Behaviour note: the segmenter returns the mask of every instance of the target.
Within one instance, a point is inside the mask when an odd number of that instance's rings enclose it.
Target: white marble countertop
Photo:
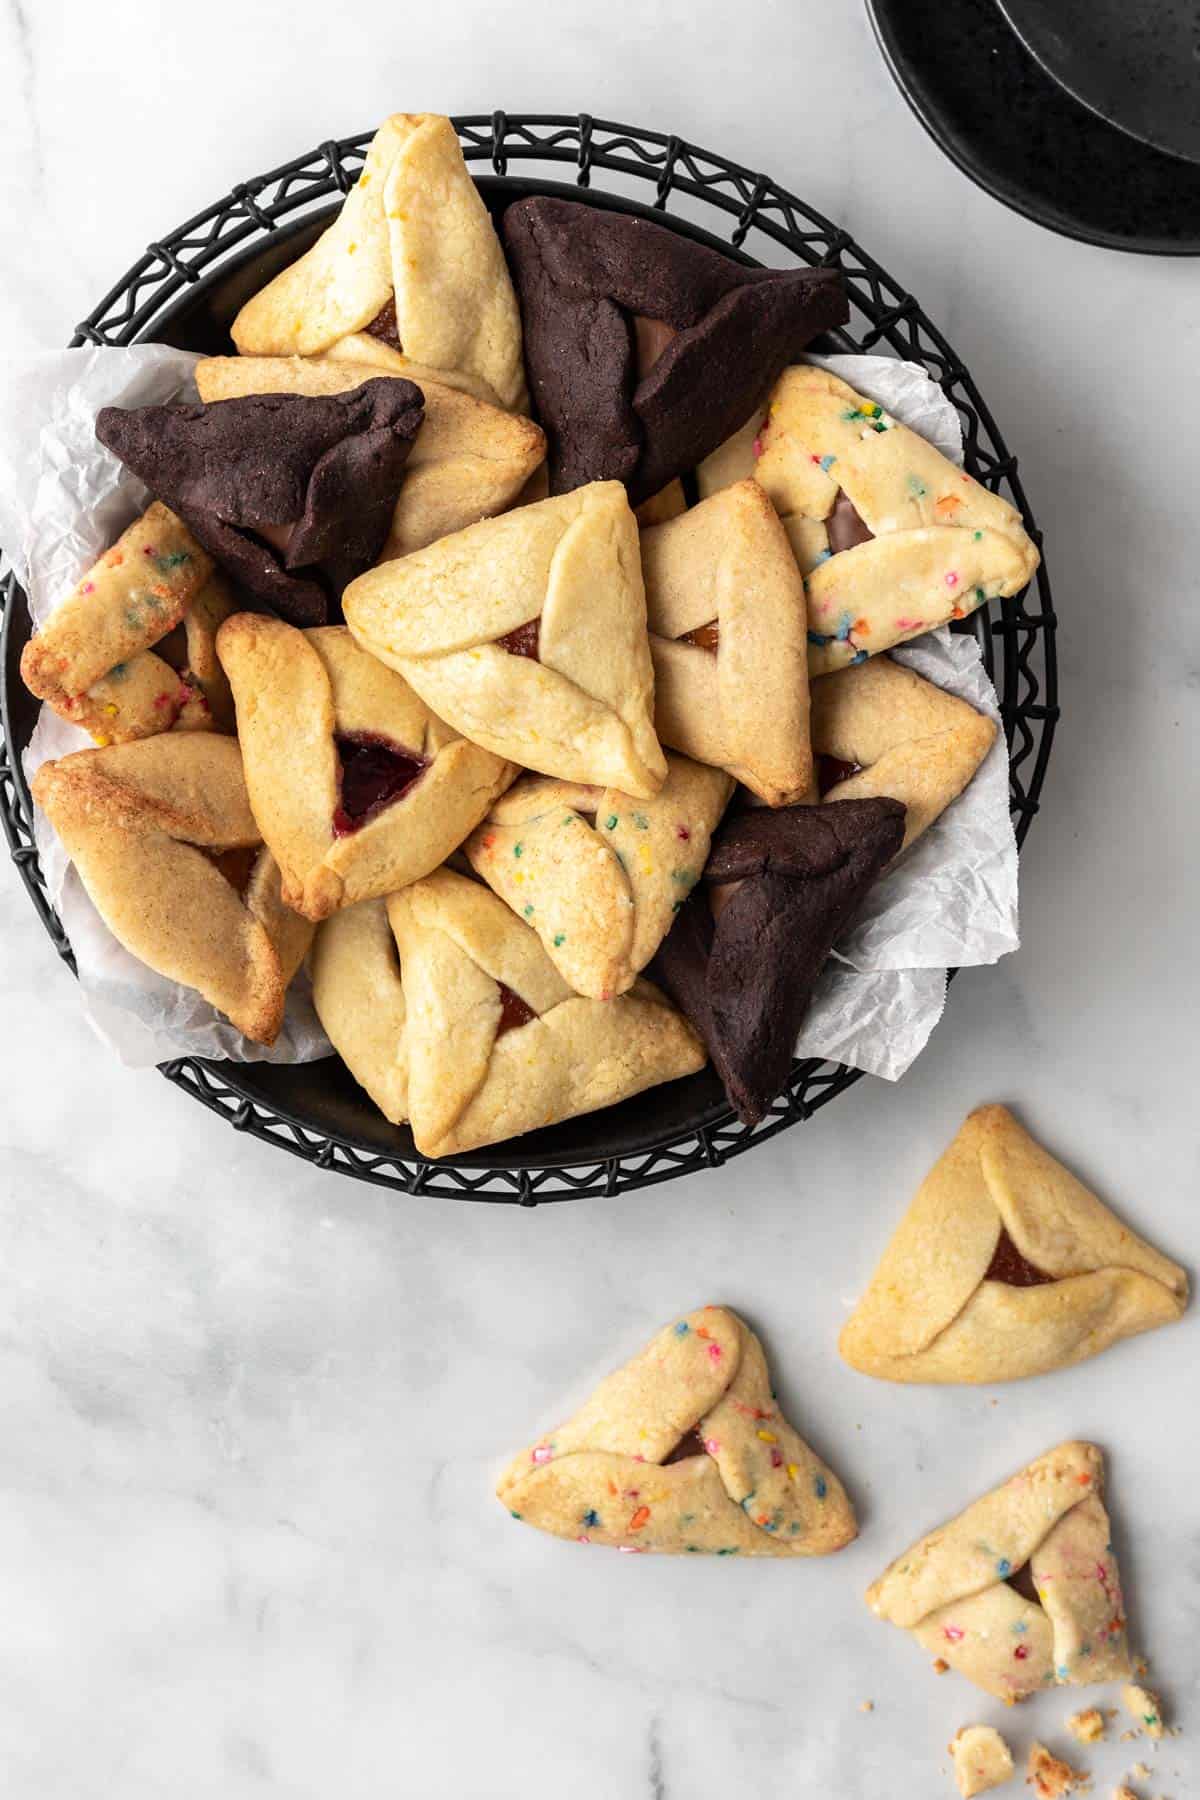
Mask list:
[[[729,1168],[617,1201],[523,1211],[405,1199],[322,1174],[238,1136],[155,1076],[115,1067],[80,1027],[76,997],[14,875],[0,883],[3,1000],[0,1327],[0,1788],[8,1800],[248,1796],[507,1800],[551,1787],[575,1800],[916,1799],[953,1793],[943,1747],[956,1727],[999,1710],[867,1613],[862,1588],[910,1538],[1063,1436],[1090,1434],[1106,1446],[1134,1636],[1186,1735],[1158,1747],[1113,1744],[1085,1757],[1103,1794],[1139,1756],[1155,1763],[1145,1796],[1195,1792],[1200,1579],[1197,1315],[1065,1374],[996,1390],[894,1389],[856,1376],[836,1359],[836,1331],[914,1185],[974,1103],[1003,1098],[1167,1252],[1193,1258],[1198,1178],[1195,1044],[1200,613],[1193,539],[1200,403],[1195,264],[1120,256],[1057,239],[1001,208],[945,162],[891,87],[858,4],[820,0],[646,0],[634,9],[565,0],[414,8],[216,0],[192,12],[154,1],[7,0],[1,8],[0,344],[56,345],[147,241],[245,175],[397,109],[581,109],[671,129],[772,173],[849,227],[923,302],[967,359],[1015,449],[1046,536],[1061,627],[1064,722],[1023,868],[1023,950],[997,968],[963,975],[928,1051],[897,1089],[866,1080],[814,1120]],[[718,1297],[743,1309],[764,1332],[785,1401],[856,1495],[863,1535],[839,1558],[791,1565],[607,1557],[520,1530],[490,1497],[492,1469],[676,1311]],[[1003,1720],[1022,1754],[1035,1733],[1062,1748],[1070,1695],[1059,1692]]]

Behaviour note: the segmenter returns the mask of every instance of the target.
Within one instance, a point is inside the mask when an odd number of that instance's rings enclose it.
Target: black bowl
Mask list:
[[[973,181],[1015,211],[1060,234],[1114,250],[1163,255],[1200,255],[1200,167],[1132,137],[1089,109],[1046,71],[1013,29],[998,0],[866,0],[886,64],[911,109],[944,153]],[[1109,0],[1095,11],[1094,28],[1099,33]]]
[[[722,1162],[809,1115],[858,1078],[857,1072],[824,1061],[796,1061],[787,1089],[758,1128],[745,1127],[731,1113],[711,1069],[595,1113],[468,1155],[429,1163],[415,1151],[409,1130],[386,1122],[337,1058],[291,1066],[176,1059],[161,1072],[235,1125],[314,1163],[401,1190],[524,1202],[642,1187]],[[496,115],[455,120],[468,161],[487,160],[492,172],[476,178],[493,214],[528,192],[552,193],[647,216],[748,262],[747,240],[773,265],[831,263],[843,269],[854,311],[850,327],[835,334],[828,348],[892,351],[922,365],[940,382],[963,418],[967,468],[988,487],[1007,492],[1040,542],[1011,457],[965,367],[919,307],[848,236],[771,181],[673,138],[581,117]],[[73,341],[118,344],[151,339],[207,353],[229,353],[229,324],[246,298],[309,246],[357,175],[370,134],[322,147],[246,184],[151,247],[77,330]],[[962,625],[977,635],[999,692],[1009,741],[1012,807],[1019,841],[1036,811],[1057,715],[1054,621],[1044,560],[1033,592],[982,609]],[[0,814],[14,860],[59,955],[72,964],[70,946],[45,892],[32,837],[32,805],[19,762],[38,710],[19,678],[19,658],[31,628],[25,596],[11,576],[1,585],[4,759],[0,766]],[[589,189],[596,168],[653,188],[652,205]],[[510,162],[548,164],[548,175],[521,179],[507,173]],[[671,202],[702,214],[718,234],[666,210]],[[572,185],[553,180],[567,165]]]

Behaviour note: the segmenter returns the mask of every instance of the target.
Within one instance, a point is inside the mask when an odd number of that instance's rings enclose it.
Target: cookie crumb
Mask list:
[[[874,1712],[874,1702],[868,1699],[861,1702],[859,1706],[859,1711],[864,1714]]]
[[[1093,1743],[1101,1740],[1105,1737],[1106,1724],[1104,1716],[1098,1708],[1090,1708],[1071,1715],[1067,1721],[1068,1728],[1074,1738],[1081,1743]]]
[[[1127,1712],[1138,1721],[1148,1737],[1154,1740],[1160,1739],[1166,1734],[1157,1697],[1147,1689],[1134,1685],[1127,1685],[1122,1690],[1121,1698]]]
[[[1112,1800],[1139,1800],[1139,1797],[1127,1786],[1123,1784],[1113,1790],[1113,1795]]]
[[[933,1662],[932,1667],[935,1674],[941,1675],[949,1671],[949,1664],[943,1659],[939,1657]]]
[[[992,1727],[975,1725],[961,1728],[947,1747],[954,1764],[955,1781],[964,1800],[968,1800],[1007,1781],[1013,1773],[1013,1761],[1008,1745],[1000,1734]]]
[[[1078,1770],[1052,1754],[1044,1745],[1035,1741],[1030,1750],[1026,1783],[1032,1787],[1039,1800],[1060,1800],[1061,1796],[1068,1794],[1087,1779],[1086,1771]]]
[[[1151,1771],[1145,1763],[1139,1762],[1133,1766],[1129,1773],[1128,1780],[1146,1781],[1150,1779]]]

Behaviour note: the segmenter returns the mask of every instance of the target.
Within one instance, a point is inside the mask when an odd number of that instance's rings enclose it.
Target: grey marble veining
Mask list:
[[[1200,1155],[1194,1098],[1200,661],[1194,518],[1200,407],[1194,264],[1118,256],[1051,237],[976,191],[943,160],[890,85],[857,4],[751,0],[734,12],[705,0],[602,9],[582,0],[428,9],[213,0],[198,14],[152,1],[7,0],[0,8],[0,344],[57,344],[149,240],[245,175],[400,107],[578,109],[675,130],[774,174],[851,228],[945,328],[998,413],[1046,533],[1061,629],[1064,723],[1023,866],[1023,950],[956,983],[929,1049],[899,1088],[863,1082],[829,1110],[728,1169],[616,1201],[523,1212],[394,1197],[319,1173],[236,1135],[159,1079],[112,1065],[80,1026],[72,990],[12,873],[0,885],[3,1123],[0,1127],[0,1787],[8,1800],[161,1800],[162,1795],[300,1800],[507,1800],[544,1790],[583,1800],[877,1800],[952,1794],[944,1744],[968,1720],[998,1721],[1022,1756],[1035,1733],[1062,1748],[1071,1695],[1051,1694],[1008,1716],[868,1615],[861,1590],[910,1538],[1065,1435],[1094,1435],[1107,1449],[1133,1629],[1185,1737],[1085,1754],[1103,1794],[1142,1756],[1155,1768],[1146,1796],[1194,1792],[1200,1595],[1196,1317],[1059,1376],[995,1390],[889,1389],[840,1365],[835,1335],[907,1196],[972,1104],[1003,1098],[1165,1250],[1192,1261]],[[490,1495],[495,1468],[675,1311],[713,1298],[743,1308],[763,1333],[787,1409],[851,1487],[863,1535],[836,1559],[784,1566],[606,1556],[520,1530]]]

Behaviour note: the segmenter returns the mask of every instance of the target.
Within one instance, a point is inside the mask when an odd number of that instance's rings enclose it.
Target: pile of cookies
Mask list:
[[[713,1062],[740,1117],[758,1121],[786,1083],[795,1038],[821,967],[874,881],[969,783],[996,735],[992,722],[880,653],[1026,585],[1038,556],[1016,512],[876,404],[800,354],[849,313],[836,271],[749,268],[649,219],[539,196],[510,204],[496,232],[446,118],[398,114],[382,125],[340,213],[314,246],[245,304],[231,331],[238,354],[198,364],[199,403],[103,409],[96,434],[154,500],[55,610],[21,659],[28,687],[97,744],[41,767],[33,791],[117,939],[158,972],[198,990],[250,1038],[269,1044],[280,1030],[288,984],[307,957],[321,1024],[357,1080],[429,1157],[460,1152],[618,1101]]]
[[[1127,1337],[1178,1320],[1189,1302],[1185,1271],[1128,1228],[1000,1105],[974,1111],[920,1187],[840,1338],[841,1357],[862,1374],[893,1382],[990,1384],[1050,1372],[1092,1357]],[[758,1337],[734,1313],[711,1305],[676,1318],[625,1366],[604,1380],[575,1415],[519,1453],[499,1477],[497,1496],[515,1519],[562,1538],[625,1552],[787,1557],[830,1555],[858,1535],[854,1507],[841,1481],[782,1414]],[[895,1557],[865,1595],[873,1614],[909,1633],[940,1675],[953,1671],[1008,1707],[1052,1689],[1124,1682],[1122,1702],[1137,1722],[1121,1739],[1165,1735],[1157,1699],[1131,1678],[1143,1670],[1129,1652],[1125,1604],[1105,1499],[1103,1455],[1093,1443],[1069,1439],[1046,1452]],[[967,1799],[1007,1781],[1015,1769],[1009,1746],[993,1725],[963,1726],[949,1747],[959,1791]],[[1034,1741],[1029,1756],[1029,1785],[1047,1800],[1069,1793],[1084,1776]],[[1107,1717],[1094,1705],[1072,1715],[1067,1726],[1080,1743],[1103,1739]]]

